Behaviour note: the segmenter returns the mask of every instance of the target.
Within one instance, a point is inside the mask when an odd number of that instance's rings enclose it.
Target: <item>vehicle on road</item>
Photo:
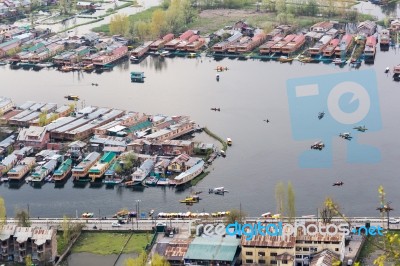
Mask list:
[[[121,227],[121,224],[114,222],[113,222],[111,226],[114,227]]]
[[[389,224],[399,224],[400,223],[400,219],[392,218],[389,219]]]

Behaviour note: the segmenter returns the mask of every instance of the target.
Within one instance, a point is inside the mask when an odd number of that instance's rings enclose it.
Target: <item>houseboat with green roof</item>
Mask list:
[[[109,185],[114,185],[122,183],[125,180],[121,177],[117,176],[117,175],[116,171],[117,167],[121,167],[121,162],[118,160],[117,159],[114,163],[113,162],[107,171],[106,171],[104,175],[105,177],[103,181],[104,184]]]
[[[55,171],[53,175],[53,179],[56,183],[65,181],[67,177],[71,171],[72,167],[72,161],[71,159],[67,159],[61,164],[59,168]]]
[[[90,180],[86,178],[88,174],[90,168],[99,160],[100,156],[100,154],[96,152],[91,153],[85,157],[85,159],[72,169],[72,174],[74,181],[88,181]]]
[[[95,182],[102,178],[106,171],[114,161],[116,158],[116,153],[112,152],[106,152],[102,157],[97,163],[90,168],[88,172],[89,174],[89,178],[91,178],[91,182]]]
[[[144,82],[145,75],[144,77],[144,72],[132,72],[130,73],[131,77],[131,82],[135,82],[142,83]]]

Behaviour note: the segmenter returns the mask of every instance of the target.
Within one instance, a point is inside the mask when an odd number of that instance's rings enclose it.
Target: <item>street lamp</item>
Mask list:
[[[389,214],[391,210],[392,212],[393,208],[390,207],[391,202],[387,202],[386,204],[383,204],[379,207],[376,209],[379,210],[381,214],[382,213],[386,212],[387,214],[387,227],[388,231],[390,229],[389,226],[390,225],[389,220]]]
[[[136,205],[137,215],[136,219],[137,223],[137,231],[138,229],[138,221],[139,217],[140,213],[139,215],[140,211],[140,204],[141,200],[136,200]]]

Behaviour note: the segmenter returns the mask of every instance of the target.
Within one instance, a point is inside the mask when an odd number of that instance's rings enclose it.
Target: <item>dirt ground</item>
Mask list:
[[[247,10],[226,9],[215,9],[213,10],[204,10],[199,14],[200,18],[213,18],[222,16],[225,17],[239,17],[246,18],[254,16],[260,16],[261,13],[259,12]]]

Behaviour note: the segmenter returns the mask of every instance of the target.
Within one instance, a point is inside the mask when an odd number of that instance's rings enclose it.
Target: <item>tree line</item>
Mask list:
[[[168,33],[173,33],[177,34],[187,29],[187,25],[195,20],[197,16],[197,12],[190,0],[165,0],[162,5],[162,7],[155,10],[152,14],[150,19],[143,19],[135,20],[123,14],[118,14],[112,17],[109,27],[110,33],[113,35],[121,35],[127,37],[135,37],[140,40],[148,40],[161,37]]]

